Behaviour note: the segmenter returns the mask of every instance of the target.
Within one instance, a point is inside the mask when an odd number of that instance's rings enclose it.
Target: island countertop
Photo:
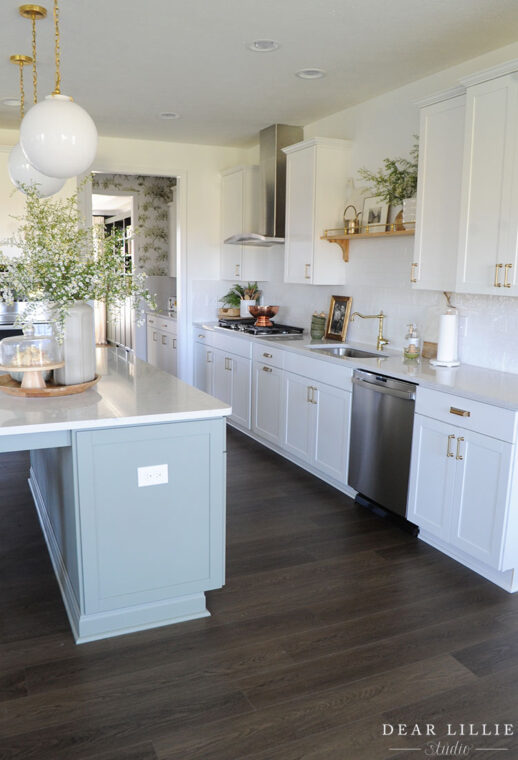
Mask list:
[[[0,436],[7,435],[64,431],[130,425],[207,419],[227,416],[232,412],[230,407],[214,398],[141,360],[135,359],[126,353],[112,348],[97,348],[97,373],[102,376],[100,382],[89,390],[77,395],[43,398],[21,398],[0,392]]]

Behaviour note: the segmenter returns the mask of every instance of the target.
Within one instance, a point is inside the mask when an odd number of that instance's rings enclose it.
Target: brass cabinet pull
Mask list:
[[[156,342],[158,341],[158,334],[157,332],[153,332],[153,341]]]
[[[270,373],[272,372],[272,368],[264,366],[262,367],[263,371]]]
[[[263,353],[263,357],[268,358],[272,358],[272,354],[270,353]]]
[[[235,266],[235,277],[239,277],[240,275],[240,266],[241,265],[237,264]]]
[[[203,339],[205,339],[206,336],[204,334],[200,334],[199,333],[198,338]]]
[[[315,395],[318,391],[318,388],[314,387],[312,387],[312,395],[311,400],[313,404],[317,405],[318,403],[318,397],[315,397]]]
[[[307,386],[307,401],[308,403],[312,403],[312,388],[311,386]]]
[[[225,369],[229,371],[232,371],[232,359],[229,357],[225,357]]]
[[[415,270],[418,266],[418,262],[413,262],[411,265],[411,272],[410,279],[411,283],[416,283],[417,279]]]
[[[465,417],[469,417],[471,416],[471,412],[467,410],[459,409],[461,408],[450,407],[450,413],[459,416]]]
[[[177,347],[177,339],[173,339],[173,349],[176,349]]]
[[[495,272],[494,287],[502,287],[502,283],[499,282],[500,273],[499,275],[499,273],[503,266],[504,265],[500,263],[495,266]]]
[[[450,434],[448,437],[447,456],[449,458],[453,458],[454,456],[453,452],[451,450],[451,441],[455,439],[455,434]]]
[[[212,355],[213,357],[213,352],[211,351],[207,351],[206,359],[207,363],[211,363],[213,362]]]
[[[311,266],[311,264],[305,264],[305,279],[311,279],[311,275],[309,273],[309,269]]]
[[[460,454],[460,447],[461,443],[465,440],[464,437],[459,437],[457,440],[456,459],[457,460],[463,460],[463,455]]]
[[[161,337],[161,341],[162,345],[167,345],[167,336],[163,335]]]
[[[505,264],[504,269],[504,282],[503,286],[507,288],[510,288],[512,284],[508,281],[509,268],[510,270],[513,266],[511,262],[510,264]]]

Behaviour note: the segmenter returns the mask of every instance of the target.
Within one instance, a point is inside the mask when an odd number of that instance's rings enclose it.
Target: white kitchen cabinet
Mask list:
[[[329,285],[345,284],[346,270],[340,249],[321,238],[325,229],[343,226],[343,216],[349,172],[349,142],[342,140],[314,138],[283,149],[287,157],[286,197],[285,269],[284,282]]]
[[[203,343],[195,342],[194,345],[194,386],[212,396],[213,391],[213,362],[214,354],[213,349]]]
[[[459,218],[460,214],[460,191],[462,175],[465,122],[465,88],[457,88],[420,102],[419,166],[418,171],[417,210],[413,263],[409,274],[413,289],[421,289],[454,291],[456,286]]]
[[[518,83],[517,75],[518,62],[514,61],[505,74],[503,67],[462,80],[467,87],[465,141],[461,200],[458,266],[456,292],[517,296],[518,292],[517,276],[518,252]]]
[[[407,517],[429,535],[498,571],[508,570],[504,557],[508,537],[506,521],[510,503],[510,488],[514,448],[513,444],[429,417],[415,414]],[[509,539],[514,546],[514,537],[509,535]]]
[[[223,172],[221,176],[221,233],[222,241],[233,235],[246,232],[258,232],[260,225],[260,201],[259,166],[240,166]],[[222,242],[220,254],[220,278],[228,280],[255,281],[269,279],[267,249],[251,246],[228,244]]]
[[[147,315],[147,361],[154,366],[176,376],[177,372],[177,346],[176,321],[155,315]]]
[[[284,437],[282,445],[284,449],[301,460],[310,464],[326,475],[342,483],[347,483],[347,469],[349,438],[351,393],[341,388],[336,388],[309,378],[286,372],[284,376]]]
[[[230,419],[246,429],[250,429],[251,389],[251,360],[219,349],[214,349],[212,394],[217,398],[229,404],[232,408]]]
[[[263,362],[254,361],[253,370],[252,428],[253,432],[274,444],[281,445],[282,441],[283,421],[282,391],[283,377],[283,370]]]

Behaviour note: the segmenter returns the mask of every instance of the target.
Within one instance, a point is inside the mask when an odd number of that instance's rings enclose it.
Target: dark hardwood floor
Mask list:
[[[435,723],[438,735],[451,723],[518,723],[518,600],[383,520],[355,506],[350,499],[242,435],[230,430],[228,464],[228,519],[227,586],[207,596],[212,617],[80,646],[75,646],[26,483],[28,459],[24,453],[0,456],[0,759],[5,760],[392,760],[424,756],[427,738],[382,736],[383,723]],[[518,758],[518,738],[469,738],[465,743],[487,749],[481,757]]]

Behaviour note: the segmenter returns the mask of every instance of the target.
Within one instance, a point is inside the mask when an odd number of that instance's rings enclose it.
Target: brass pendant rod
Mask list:
[[[59,20],[59,13],[58,0],[54,0],[54,7],[53,11],[55,31],[55,64],[56,68],[55,79],[55,89],[52,95],[57,95],[61,94],[60,83],[61,85],[60,64],[60,43]]]
[[[32,61],[33,83],[33,101],[35,105],[37,102],[37,58],[36,35],[36,20],[45,18],[47,14],[47,10],[43,6],[31,4],[19,6],[19,12],[22,17],[32,20]]]
[[[20,112],[21,120],[23,120],[25,109],[25,94],[24,90],[23,69],[24,65],[32,64],[32,57],[20,54],[10,55],[10,62],[19,66],[20,82]]]

